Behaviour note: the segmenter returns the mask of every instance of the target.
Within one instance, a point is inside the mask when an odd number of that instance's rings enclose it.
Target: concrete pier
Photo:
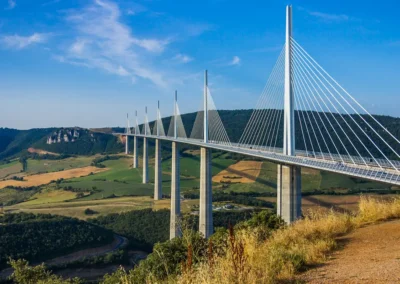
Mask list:
[[[138,156],[137,154],[138,140],[137,136],[134,136],[134,140],[133,157],[133,168],[138,168]]]
[[[292,166],[282,165],[279,164],[277,167],[277,174],[278,178],[277,183],[277,214],[282,217],[285,222],[289,224],[301,217],[301,168],[296,166]]]
[[[129,136],[128,135],[124,136],[126,137],[125,146],[125,154],[128,154],[129,152]]]
[[[146,137],[144,137],[143,140],[143,184],[144,184],[148,183],[149,179],[148,172],[148,142]]]
[[[201,148],[200,178],[200,205],[199,230],[202,235],[207,238],[213,234],[213,228],[212,205],[212,184],[211,161],[211,150],[206,148]]]
[[[176,142],[172,142],[172,158],[171,181],[171,204],[170,227],[170,239],[181,236],[182,232],[181,231],[181,226],[180,219],[181,215],[180,208],[180,163],[179,144]]]
[[[154,190],[154,200],[158,200],[162,199],[162,176],[161,157],[161,142],[159,139],[155,139],[155,171]]]

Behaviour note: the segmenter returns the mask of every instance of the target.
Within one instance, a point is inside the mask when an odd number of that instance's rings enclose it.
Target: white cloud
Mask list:
[[[308,11],[308,14],[312,16],[316,17],[325,21],[334,22],[350,21],[350,17],[348,15],[342,14],[331,14],[314,11]]]
[[[47,41],[48,35],[49,34],[39,33],[35,33],[29,36],[22,36],[15,34],[16,35],[3,36],[2,41],[8,48],[22,49],[30,45],[37,43],[42,43]]]
[[[241,60],[238,56],[234,56],[230,63],[228,64],[231,65],[240,65]]]
[[[75,41],[70,48],[70,51],[75,54],[82,54],[84,50],[86,42],[85,40],[79,39]]]
[[[76,39],[65,52],[62,62],[94,68],[97,68],[119,76],[130,76],[134,82],[138,78],[147,79],[160,87],[166,87],[166,82],[162,75],[159,71],[152,68],[150,63],[148,62],[151,58],[149,53],[162,53],[171,40],[167,39],[140,38],[133,35],[130,27],[121,22],[121,10],[116,3],[104,0],[95,0],[92,4],[79,10],[74,10],[69,12],[66,17],[67,23],[71,25],[76,33]]]
[[[16,1],[14,0],[8,0],[8,7],[6,9],[10,10],[15,8],[16,6]]]
[[[183,54],[178,54],[172,58],[174,59],[172,60],[182,63],[187,63],[193,61],[193,58],[187,55]]]

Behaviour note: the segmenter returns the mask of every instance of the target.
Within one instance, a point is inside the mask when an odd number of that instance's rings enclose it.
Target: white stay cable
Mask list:
[[[298,48],[320,68],[332,81],[350,97],[353,101],[371,117],[378,125],[382,128],[394,139],[400,144],[400,141],[378,121],[364,108],[339,84],[313,59],[293,38],[292,40]],[[366,120],[362,117],[348,101],[343,97],[341,93],[337,91],[337,90],[329,81],[325,79],[328,83],[335,91],[353,110],[369,127],[392,151],[399,159],[400,157],[400,156],[381,136]],[[398,169],[393,165],[391,161],[390,162],[384,154],[385,157],[394,168],[398,171]],[[315,70],[318,72],[322,77],[322,75],[318,69]],[[375,144],[372,140],[371,142]]]

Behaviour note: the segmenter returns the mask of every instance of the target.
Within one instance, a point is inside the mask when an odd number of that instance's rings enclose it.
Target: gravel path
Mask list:
[[[340,238],[339,243],[343,248],[335,252],[326,263],[316,268],[310,270],[299,276],[299,280],[309,283],[400,283],[400,220],[387,222],[368,226],[358,229],[350,234]]]

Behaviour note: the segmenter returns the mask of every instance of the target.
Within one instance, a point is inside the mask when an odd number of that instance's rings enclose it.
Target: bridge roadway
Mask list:
[[[389,162],[381,159],[377,161],[382,165],[379,168],[375,162],[368,158],[353,157],[353,161],[348,157],[343,156],[343,162],[339,155],[324,153],[315,153],[312,157],[304,151],[296,151],[296,156],[292,156],[282,155],[282,148],[271,148],[270,152],[258,146],[246,146],[235,144],[229,144],[218,142],[214,142],[204,143],[203,141],[189,138],[180,138],[176,139],[172,137],[166,136],[147,135],[139,134],[113,133],[115,135],[144,137],[152,139],[157,139],[186,144],[229,152],[241,154],[253,157],[260,158],[280,164],[284,164],[293,165],[336,173],[359,178],[386,183],[393,185],[400,185],[400,162],[396,161],[391,161],[393,165],[397,168],[397,171],[392,168]],[[363,162],[365,161],[367,165]]]

